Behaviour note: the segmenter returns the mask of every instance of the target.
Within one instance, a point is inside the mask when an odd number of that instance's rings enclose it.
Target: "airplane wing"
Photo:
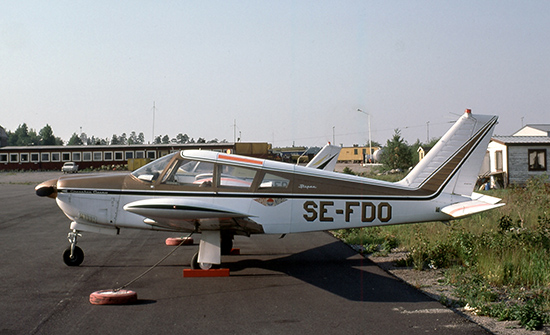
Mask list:
[[[126,211],[143,216],[145,223],[155,226],[187,230],[194,230],[197,223],[199,229],[206,230],[220,230],[225,229],[232,230],[248,235],[252,233],[263,233],[263,227],[251,219],[253,215],[236,211],[225,207],[202,201],[184,198],[179,199],[169,198],[150,198],[152,199],[141,200],[129,203],[123,207]]]
[[[454,218],[458,218],[466,216],[491,209],[497,208],[506,205],[503,203],[498,203],[501,199],[494,197],[489,196],[474,192],[471,196],[472,200],[462,202],[447,206],[441,209],[441,212],[448,214]]]
[[[307,167],[330,171],[334,171],[339,155],[341,148],[338,146],[332,145],[328,142],[313,158],[306,166]]]

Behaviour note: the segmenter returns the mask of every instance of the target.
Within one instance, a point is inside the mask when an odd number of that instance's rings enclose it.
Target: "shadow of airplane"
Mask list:
[[[260,268],[285,274],[349,300],[354,301],[389,302],[412,302],[433,301],[432,299],[392,275],[385,272],[370,260],[363,257],[340,241],[336,241],[321,246],[283,257],[270,259],[248,259],[231,262],[231,258],[224,260],[223,266],[229,268],[232,276],[239,276],[241,271],[252,268]]]

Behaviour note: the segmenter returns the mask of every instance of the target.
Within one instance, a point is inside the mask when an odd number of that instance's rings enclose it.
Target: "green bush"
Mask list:
[[[550,207],[550,185],[544,182],[544,178],[529,179],[525,187],[512,186],[508,189],[490,191],[491,195],[502,198],[506,205],[495,210],[481,213],[446,225],[434,223],[354,229],[347,231],[340,231],[347,243],[362,245],[366,253],[389,251],[397,247],[409,250],[409,255],[396,264],[404,266],[412,266],[419,271],[428,268],[444,268],[447,282],[455,286],[455,293],[463,306],[467,304],[477,310],[479,314],[492,316],[502,320],[517,320],[526,329],[538,329],[548,322],[550,307],[550,219],[548,211]]]

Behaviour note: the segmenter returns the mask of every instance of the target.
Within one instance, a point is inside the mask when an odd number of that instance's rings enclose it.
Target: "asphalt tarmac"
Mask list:
[[[34,185],[0,184],[0,295],[0,334],[147,334],[158,333],[233,334],[488,334],[485,330],[385,272],[326,232],[289,235],[282,239],[277,236],[236,237],[234,247],[241,249],[241,256],[222,256],[223,265],[231,270],[230,278],[182,278],[183,269],[189,268],[190,260],[199,245],[180,247],[160,265],[127,288],[138,292],[138,302],[131,305],[90,305],[88,296],[95,291],[119,287],[136,277],[174,248],[164,245],[165,238],[176,235],[160,232],[122,230],[119,237],[84,233],[77,244],[84,250],[85,258],[80,267],[67,267],[62,260],[62,253],[69,245],[66,238],[70,223],[52,199],[40,198],[34,194]]]

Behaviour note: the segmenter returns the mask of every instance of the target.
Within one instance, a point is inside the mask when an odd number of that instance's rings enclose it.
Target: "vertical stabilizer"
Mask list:
[[[338,158],[341,148],[338,146],[333,145],[329,142],[320,150],[306,166],[307,167],[313,168],[330,171],[334,171]]]
[[[429,152],[425,157],[399,184],[410,187],[419,188],[432,192],[443,191],[451,194],[468,195],[472,193],[491,137],[498,118],[490,115],[480,115],[472,114],[469,108]]]

